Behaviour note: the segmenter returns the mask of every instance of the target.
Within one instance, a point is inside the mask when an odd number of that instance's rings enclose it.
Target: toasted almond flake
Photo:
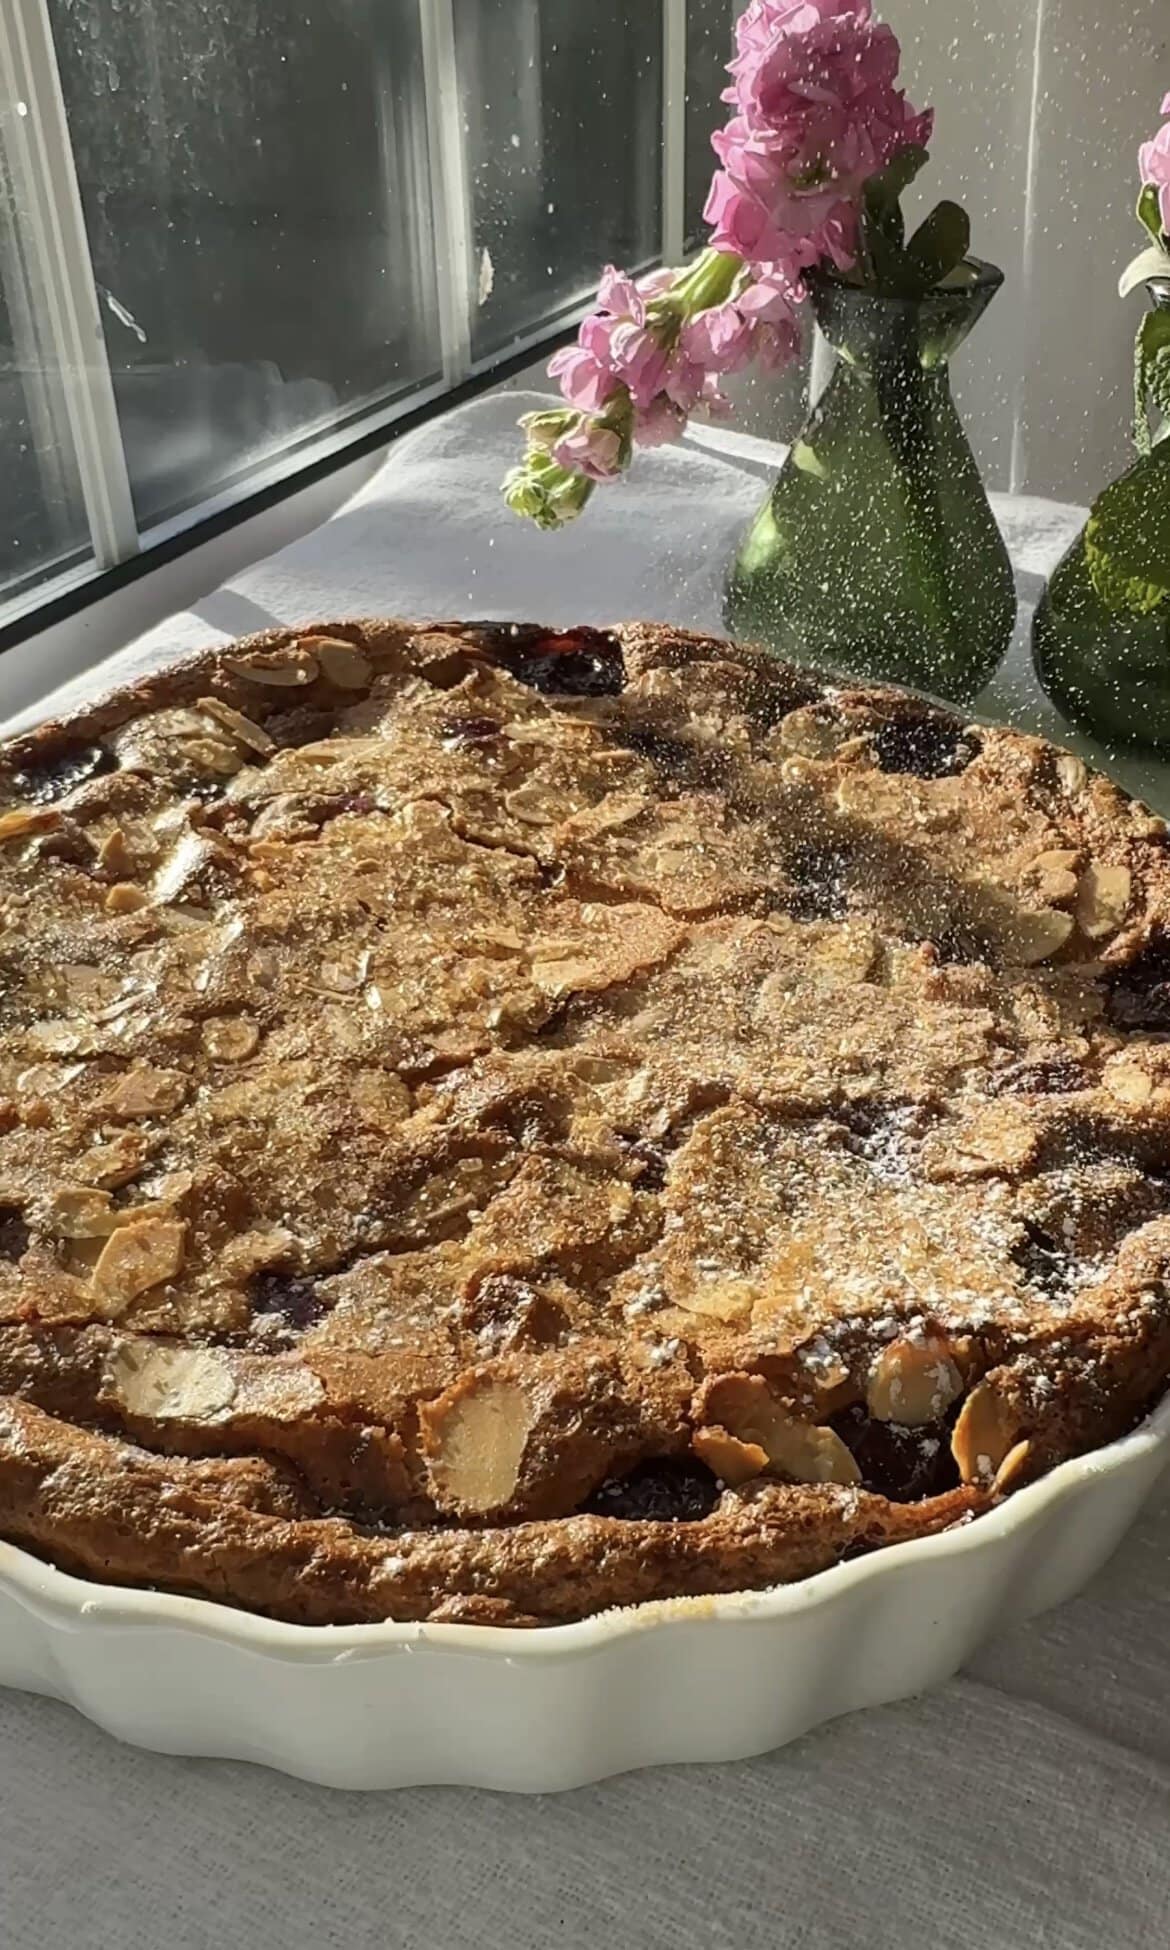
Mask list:
[[[1132,875],[1125,865],[1094,862],[1087,868],[1080,881],[1076,907],[1076,918],[1082,932],[1092,940],[1101,939],[1118,931],[1124,921],[1132,896]]]
[[[0,843],[51,830],[61,824],[61,814],[53,808],[16,808],[0,815]]]
[[[1017,1443],[1008,1451],[995,1474],[993,1486],[997,1493],[1002,1494],[1010,1490],[1019,1480],[1028,1465],[1032,1452],[1032,1444],[1025,1440]]]
[[[815,759],[830,759],[851,734],[840,721],[827,716],[821,707],[805,706],[788,713],[780,722],[778,729],[779,742],[784,752]]]
[[[1066,945],[1073,931],[1073,919],[1069,914],[1054,908],[1043,908],[1032,911],[1021,909],[1012,916],[1002,931],[1002,945],[1007,956],[1022,966],[1034,966],[1054,956]]]
[[[746,1319],[751,1313],[757,1290],[755,1283],[730,1279],[705,1279],[697,1274],[693,1279],[680,1280],[672,1286],[670,1296],[671,1302],[690,1313],[727,1322]]]
[[[133,874],[134,864],[123,830],[116,826],[104,839],[99,849],[99,863],[105,871],[126,878]]]
[[[181,1072],[141,1068],[130,1071],[118,1078],[105,1095],[104,1104],[110,1115],[119,1118],[132,1119],[173,1113],[183,1101],[187,1092],[187,1080]]]
[[[766,1450],[760,1444],[742,1441],[723,1428],[707,1427],[696,1431],[692,1439],[692,1448],[701,1461],[723,1482],[734,1487],[763,1473],[767,1468],[769,1459]]]
[[[203,1023],[202,1040],[204,1048],[213,1061],[240,1062],[253,1054],[259,1043],[260,1035],[258,1027],[250,1018],[242,1017],[213,1017]]]
[[[124,881],[113,884],[107,891],[103,903],[105,911],[113,916],[139,911],[149,904],[149,896],[142,888],[132,882]]]
[[[1136,1108],[1148,1103],[1153,1096],[1154,1084],[1148,1072],[1135,1062],[1122,1061],[1109,1065],[1105,1072],[1103,1079],[1106,1090],[1117,1101]]]
[[[305,687],[318,677],[318,666],[314,657],[301,648],[290,648],[285,650],[263,653],[254,653],[246,658],[225,657],[224,665],[233,675],[266,687]]]
[[[224,741],[210,737],[183,741],[182,752],[184,760],[198,770],[217,778],[231,778],[241,770],[242,760],[238,749]]]
[[[771,1465],[784,1475],[803,1483],[831,1482],[843,1485],[859,1483],[860,1471],[850,1451],[833,1430],[802,1419],[775,1398],[762,1376],[733,1372],[717,1377],[700,1388],[694,1407],[704,1422],[725,1429],[742,1443],[763,1449]]]
[[[1083,788],[1087,780],[1087,769],[1080,758],[1070,752],[1060,752],[1056,759],[1056,775],[1062,791],[1067,797],[1075,797]]]
[[[1014,1414],[989,1379],[977,1385],[964,1402],[952,1435],[951,1450],[963,1482],[989,1484],[1020,1438]]]
[[[106,1370],[106,1384],[127,1414],[153,1421],[206,1421],[223,1413],[235,1400],[236,1384],[229,1363],[215,1350],[144,1341],[125,1342],[113,1355]]]
[[[434,1401],[420,1406],[419,1417],[432,1491],[441,1508],[478,1515],[505,1507],[514,1496],[533,1418],[532,1404],[520,1386],[495,1379],[473,1376],[461,1380]]]
[[[49,1196],[45,1211],[46,1224],[57,1236],[74,1239],[81,1238],[108,1237],[115,1227],[111,1220],[111,1200],[109,1191],[83,1186],[61,1186]]]
[[[93,1292],[113,1312],[119,1312],[141,1293],[176,1277],[183,1264],[186,1227],[184,1222],[157,1218],[144,1218],[135,1223],[119,1227],[109,1237],[94,1268],[92,1283]]]
[[[372,676],[372,669],[369,659],[361,649],[344,640],[318,636],[308,636],[300,639],[301,647],[315,657],[325,677],[338,688],[362,691],[368,687]]]
[[[906,1427],[917,1427],[939,1419],[963,1391],[963,1379],[947,1342],[936,1336],[920,1342],[902,1339],[889,1343],[875,1361],[867,1391],[867,1407],[876,1419]]]
[[[222,700],[213,696],[206,696],[198,700],[198,708],[231,733],[234,738],[246,748],[263,756],[275,750],[274,740],[262,727]]]

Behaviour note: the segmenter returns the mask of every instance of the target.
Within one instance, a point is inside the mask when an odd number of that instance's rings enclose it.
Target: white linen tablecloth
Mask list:
[[[0,1693],[0,1947],[8,1950],[364,1950],[541,1950],[605,1944],[632,1950],[1140,1950],[1170,1941],[1170,1486],[1165,1484],[1109,1568],[1080,1600],[991,1644],[961,1677],[929,1698],[850,1717],[764,1759],[718,1767],[660,1770],[533,1802],[457,1789],[343,1796],[239,1764],[168,1759],[124,1749],[56,1702]],[[498,500],[498,478],[515,451],[514,419],[533,399],[510,393],[479,400],[397,443],[373,483],[317,531],[248,571],[48,700],[24,722],[190,650],[266,625],[358,613],[527,617],[564,623],[652,616],[717,629],[723,565],[780,455],[767,444],[713,431],[641,458],[632,484],[598,494],[586,519],[559,537],[540,536],[509,517]],[[1012,654],[981,708],[1072,741],[1034,689],[1025,660],[1027,611],[1081,518],[1079,510],[1004,498],[996,504],[1019,574],[1023,616]],[[1111,768],[1152,803],[1170,806],[1167,770],[1126,759]]]

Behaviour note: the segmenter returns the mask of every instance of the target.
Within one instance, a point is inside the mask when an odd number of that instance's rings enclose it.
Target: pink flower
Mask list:
[[[611,481],[620,471],[620,442],[617,433],[595,421],[583,418],[577,427],[563,436],[552,449],[554,460],[567,470],[596,482]]]
[[[1153,140],[1141,146],[1139,161],[1142,183],[1157,190],[1163,231],[1170,234],[1170,120],[1163,125]],[[1162,114],[1170,114],[1170,94],[1162,104]]]
[[[659,341],[653,334],[631,321],[621,320],[615,326],[610,337],[610,366],[613,373],[626,387],[637,406],[647,406],[660,389],[666,372],[668,355]]]
[[[581,410],[591,412],[599,411],[615,388],[614,376],[592,353],[579,347],[565,347],[552,356],[548,368],[549,375],[559,379],[564,397]]]
[[[681,438],[686,429],[687,414],[663,394],[659,394],[648,406],[637,411],[634,420],[634,437],[639,446],[650,447],[673,443]]]
[[[600,310],[617,317],[630,317],[639,326],[643,324],[645,315],[643,300],[637,284],[626,273],[618,271],[613,265],[607,265],[602,274],[598,291],[598,305]]]
[[[700,312],[684,326],[679,340],[685,357],[715,373],[727,373],[740,370],[752,358],[754,331],[751,323],[731,301]]]

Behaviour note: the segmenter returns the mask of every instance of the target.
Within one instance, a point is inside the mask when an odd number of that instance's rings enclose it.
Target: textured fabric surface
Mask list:
[[[551,1943],[633,1950],[1018,1950],[1138,1950],[1167,1940],[1170,1886],[1170,1486],[1164,1486],[1106,1571],[1081,1599],[987,1646],[964,1675],[931,1697],[839,1721],[769,1758],[713,1768],[660,1770],[533,1802],[455,1789],[345,1796],[235,1764],[175,1760],[128,1751],[55,1702],[0,1693],[0,1943],[4,1950],[308,1950],[465,1950],[543,1950]],[[716,629],[723,564],[779,455],[761,443],[718,433],[642,458],[635,485],[598,495],[587,519],[561,537],[536,536],[499,508],[496,483],[514,446],[514,418],[533,401],[516,394],[481,400],[396,445],[375,482],[320,530],[246,573],[51,700],[53,709],[182,653],[267,624],[360,611],[597,621],[640,615]],[[982,707],[1072,742],[1031,684],[1025,656],[1027,611],[1082,518],[1078,510],[1007,499],[996,504],[1017,566],[1023,609],[1016,645]],[[1154,804],[1170,809],[1167,769],[1122,759],[1110,768]]]

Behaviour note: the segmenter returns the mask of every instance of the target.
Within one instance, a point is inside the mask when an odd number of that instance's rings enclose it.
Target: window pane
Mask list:
[[[3,464],[0,468],[0,608],[54,571],[76,564],[89,554],[88,531],[72,456],[72,442],[51,350],[44,343],[35,267],[28,250],[18,157],[5,158],[0,140],[0,425],[3,441]]]
[[[660,245],[662,15],[654,0],[476,0],[459,0],[456,10],[457,53],[472,209],[478,304],[473,323],[473,357],[502,349],[593,289],[604,261],[635,266],[657,255]]]
[[[417,0],[85,0],[49,0],[138,517],[144,527],[246,478],[263,460],[437,373],[438,359]]]
[[[710,145],[711,133],[724,121],[729,112],[719,98],[730,81],[725,70],[732,51],[733,6],[729,0],[688,0],[686,156],[686,233],[689,244],[704,241],[702,214],[716,161]]]

